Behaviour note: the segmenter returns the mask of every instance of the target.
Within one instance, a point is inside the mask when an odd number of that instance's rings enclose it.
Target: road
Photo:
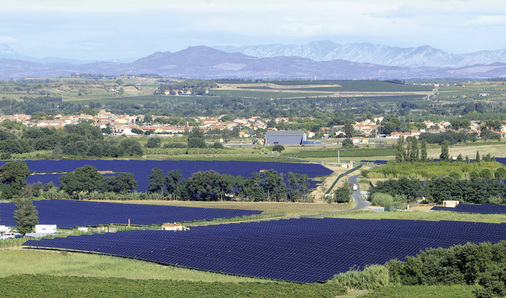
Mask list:
[[[302,216],[305,217],[313,217],[329,215],[339,213],[354,211],[364,209],[371,205],[370,203],[364,200],[361,194],[360,189],[361,188],[359,188],[355,191],[352,190],[352,195],[353,199],[356,203],[356,207],[346,210],[335,212],[322,214],[318,214],[306,216]],[[359,187],[358,178],[362,175],[358,174],[360,175],[355,175],[348,178],[348,181],[353,184],[355,184]]]
[[[364,200],[361,194],[360,189],[361,188],[357,188],[359,189],[356,191],[352,191],[353,200],[356,202],[356,207],[352,209],[348,210],[344,212],[351,211],[360,210],[370,206],[370,203]],[[355,175],[350,177],[349,176],[348,180],[350,183],[355,184],[359,187],[359,186],[358,179],[361,175]]]

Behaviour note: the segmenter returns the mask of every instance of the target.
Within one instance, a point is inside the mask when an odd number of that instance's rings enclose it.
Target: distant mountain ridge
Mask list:
[[[449,53],[442,50],[433,48],[427,45],[418,47],[404,48],[381,45],[375,45],[368,43],[360,43],[338,44],[328,40],[326,41],[315,41],[302,45],[291,45],[273,44],[253,46],[216,48],[229,52],[240,52],[250,56],[261,57],[292,56],[307,58],[317,61],[328,61],[340,59],[355,62],[392,66],[411,67],[461,67],[476,64],[490,64],[498,62],[506,63],[506,50],[480,52],[461,55]]]
[[[506,77],[506,63],[482,63],[459,67],[434,67],[426,66],[412,67],[385,65],[370,63],[357,62],[341,59],[337,59],[322,61],[292,55],[288,56],[278,55],[268,58],[257,57],[237,52],[231,53],[204,46],[195,46],[176,52],[158,52],[129,63],[115,62],[99,62],[75,64],[65,63],[46,63],[24,60],[7,49],[0,56],[0,79],[19,78],[48,78],[68,76],[74,73],[85,73],[109,75],[120,75],[157,74],[164,77],[204,79],[220,79],[224,78],[239,79],[316,79],[341,80],[374,79],[382,80],[395,79],[431,79],[444,78],[467,79],[482,79],[502,77]],[[433,53],[431,57],[437,57],[451,61],[456,58],[445,56],[444,52],[427,47],[411,48],[411,55],[425,61],[429,53]],[[320,53],[330,57],[329,48],[333,45],[329,43],[317,43],[310,48],[318,46],[316,51],[294,47],[290,53]],[[494,52],[483,52],[481,57],[496,57],[502,54]],[[394,61],[401,54],[393,55],[382,54]],[[482,61],[471,55],[464,58],[470,61]],[[361,51],[366,61],[366,51]],[[371,46],[364,44],[366,49]],[[3,55],[12,58],[2,58]],[[284,49],[280,46],[279,51]]]

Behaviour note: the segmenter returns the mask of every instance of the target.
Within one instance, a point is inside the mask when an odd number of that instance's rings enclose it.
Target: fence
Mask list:
[[[341,178],[361,168],[362,166],[362,164],[360,164],[360,165],[349,170],[339,175],[337,178],[326,192],[325,195],[329,195],[333,188],[337,183],[340,179]]]

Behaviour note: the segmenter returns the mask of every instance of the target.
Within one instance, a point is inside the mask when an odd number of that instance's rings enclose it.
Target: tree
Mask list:
[[[168,194],[172,196],[173,200],[176,197],[178,190],[179,185],[182,178],[182,173],[180,169],[176,169],[178,170],[173,170],[168,172],[166,178],[166,187]]]
[[[446,141],[444,142],[443,143],[441,149],[440,160],[443,161],[449,161],[449,153],[448,142]]]
[[[9,162],[0,167],[0,191],[2,192],[1,197],[3,199],[11,199],[15,196],[19,195],[21,191],[26,185],[26,179],[31,173],[26,163],[18,161]]]
[[[350,138],[353,137],[354,133],[354,129],[352,124],[349,122],[348,122],[344,124],[344,130],[346,138]]]
[[[137,140],[130,138],[129,138],[122,140],[120,143],[120,148],[124,155],[133,156],[139,156],[143,155],[143,151],[141,146],[139,142]]]
[[[166,178],[162,170],[161,169],[156,167],[157,168],[153,168],[151,174],[147,177],[150,181],[148,187],[148,192],[153,193],[158,192],[163,193],[163,187],[165,186],[166,182]]]
[[[283,145],[277,144],[273,146],[272,151],[275,151],[281,153],[281,151],[285,150],[285,147]]]
[[[421,143],[421,148],[420,157],[421,161],[423,161],[424,162],[428,160],[427,153],[427,143],[425,139],[423,139]]]
[[[60,188],[64,191],[70,195],[77,194],[81,192],[89,192],[101,190],[104,188],[104,180],[102,175],[98,171],[95,167],[89,165],[85,165],[85,166],[78,168],[72,173],[68,173],[60,177]]]
[[[207,146],[205,140],[204,132],[197,127],[188,132],[188,148],[206,148]]]
[[[16,228],[18,232],[24,235],[33,231],[34,226],[38,224],[39,220],[38,216],[38,212],[30,199],[26,198],[20,198],[16,203],[16,209],[14,212],[14,219],[18,224]]]
[[[157,137],[150,137],[145,145],[146,148],[160,148],[161,146],[161,138]]]
[[[409,161],[414,162],[418,161],[420,158],[420,154],[418,146],[418,141],[416,137],[409,137],[408,139],[410,140],[409,145]]]
[[[505,179],[506,177],[506,169],[502,168],[498,168],[495,172],[494,175],[496,179]]]
[[[491,170],[487,168],[486,168],[482,170],[481,170],[479,174],[481,178],[486,179],[493,179],[494,177],[494,176]]]
[[[349,203],[352,199],[352,193],[350,187],[350,183],[346,183],[342,186],[337,188],[334,192],[334,202],[339,203]]]
[[[342,145],[343,148],[353,148],[353,141],[351,139],[347,138],[348,139],[343,140]]]
[[[307,174],[294,173],[290,172],[288,174],[288,199],[293,202],[298,200],[302,200],[306,197],[309,192],[309,179]]]
[[[475,161],[478,162],[480,162],[481,158],[478,150],[476,153]]]
[[[137,188],[137,183],[134,177],[134,173],[122,172],[115,176],[110,176],[104,177],[104,190],[108,192],[127,193],[131,192]]]
[[[285,174],[279,174],[275,169],[270,169],[263,172],[263,178],[262,185],[266,193],[268,198],[275,201],[282,201],[286,196],[286,185],[283,178]]]
[[[386,207],[394,203],[394,199],[391,195],[384,193],[374,193],[371,197],[371,201],[372,205]]]
[[[402,135],[397,141],[396,145],[396,149],[397,151],[395,156],[395,160],[398,162],[401,162],[406,160],[406,153],[404,147],[404,138]]]

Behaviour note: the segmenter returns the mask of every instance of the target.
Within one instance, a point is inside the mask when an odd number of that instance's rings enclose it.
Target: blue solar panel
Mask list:
[[[445,207],[435,206],[430,210],[439,211],[443,211],[462,212],[469,213],[490,214],[502,214],[506,213],[506,205],[484,204],[480,205],[464,204],[460,204],[455,207]]]
[[[251,177],[253,173],[265,170],[273,169],[280,173],[288,174],[288,172],[307,174],[309,178],[329,175],[334,172],[319,164],[295,163],[261,162],[233,161],[166,161],[144,160],[29,160],[25,161],[31,172],[38,173],[46,172],[61,173],[59,174],[33,175],[27,178],[28,183],[37,183],[38,181],[45,183],[51,181],[54,185],[59,186],[59,177],[65,172],[69,172],[85,165],[90,165],[96,167],[98,171],[127,172],[133,173],[138,185],[137,191],[143,192],[147,191],[149,183],[149,176],[153,168],[160,168],[165,174],[169,171],[178,169],[182,171],[183,178],[190,178],[194,172],[213,170],[224,175],[226,173],[236,176]],[[310,187],[315,188],[317,181],[311,181]],[[0,161],[1,167],[6,161]]]
[[[407,256],[414,256],[422,250],[431,247],[440,247],[447,248],[457,244],[488,242],[495,243],[506,239],[506,224],[475,223],[471,222],[388,220],[324,219],[305,218],[284,220],[196,227],[184,232],[158,231],[134,231],[40,240],[30,240],[24,244],[28,246],[96,252],[140,259],[160,263],[217,272],[306,283],[328,280],[338,273],[345,272],[353,267],[358,268],[373,264],[383,264],[393,258],[402,260]]]
[[[161,224],[167,222],[179,222],[241,216],[259,214],[263,211],[251,210],[201,208],[134,204],[111,203],[83,201],[61,200],[43,200],[33,202],[39,214],[39,224],[55,224],[59,227],[70,227],[116,223],[117,224],[127,224],[130,219],[130,224],[141,225]],[[0,203],[0,212],[2,225],[13,226],[17,225],[13,218],[15,207],[15,203]]]

